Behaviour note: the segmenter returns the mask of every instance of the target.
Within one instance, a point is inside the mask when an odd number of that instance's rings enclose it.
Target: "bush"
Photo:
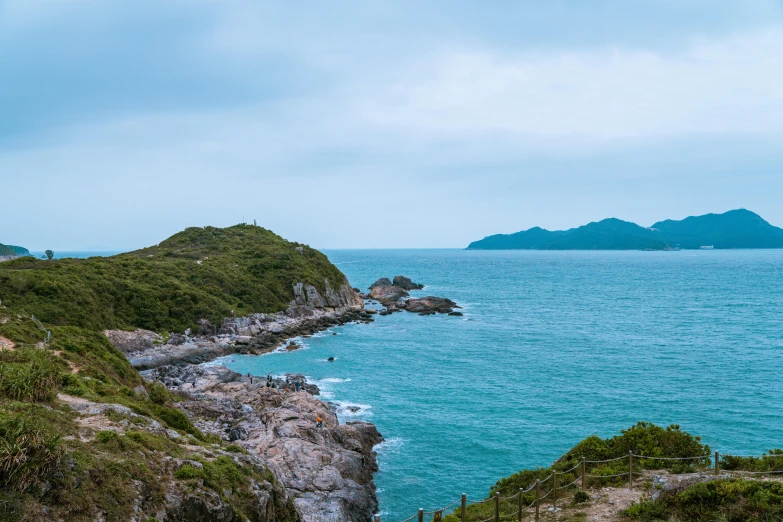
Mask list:
[[[574,494],[573,501],[575,504],[579,504],[587,502],[590,500],[590,496],[585,492],[580,490],[581,491],[578,491]]]
[[[160,383],[155,382],[148,386],[148,392],[150,400],[156,404],[161,405],[165,404],[171,400],[171,396],[168,390],[165,386]]]
[[[783,483],[770,481],[762,481],[739,479],[709,481],[694,485],[675,495],[662,497],[655,501],[645,502],[631,506],[624,514],[629,517],[645,522],[651,522],[672,517],[685,521],[724,520],[728,522],[771,521],[783,520]]]
[[[175,472],[175,477],[179,479],[186,480],[192,479],[203,478],[203,474],[202,470],[194,466],[189,464],[184,464],[180,469]]]

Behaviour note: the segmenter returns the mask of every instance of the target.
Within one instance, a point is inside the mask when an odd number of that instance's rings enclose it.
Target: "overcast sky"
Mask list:
[[[541,226],[557,230],[612,216],[648,225],[658,220],[746,207],[783,226],[783,3],[775,0],[720,0],[374,1],[284,2],[208,0],[0,0],[0,242],[38,249],[133,249],[153,244],[188,226],[225,226],[252,219],[287,238],[320,248],[462,247],[489,234]]]

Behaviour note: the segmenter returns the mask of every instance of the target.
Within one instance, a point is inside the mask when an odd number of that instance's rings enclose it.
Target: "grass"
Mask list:
[[[34,315],[47,324],[79,327],[92,330],[144,328],[156,331],[181,331],[198,328],[200,319],[207,319],[218,326],[224,317],[261,312],[276,312],[285,309],[294,297],[292,284],[299,282],[313,285],[323,293],[327,283],[335,290],[345,282],[345,277],[323,254],[305,245],[289,242],[262,227],[239,225],[227,228],[189,228],[153,247],[108,258],[72,259],[45,261],[25,257],[0,264],[0,294],[5,305]]]
[[[269,493],[277,521],[297,520],[292,501],[283,502],[273,476],[240,446],[224,442],[218,435],[201,433],[177,406],[176,398],[163,385],[146,383],[120,352],[111,345],[101,330],[145,328],[161,332],[179,332],[200,327],[203,318],[218,326],[226,316],[284,310],[294,298],[293,284],[301,282],[315,286],[323,295],[327,285],[336,290],[347,280],[321,253],[306,246],[289,242],[263,228],[240,225],[228,228],[190,228],[153,247],[109,258],[73,259],[42,261],[27,257],[0,264],[0,335],[16,344],[14,349],[0,352],[0,520],[37,521],[61,519],[123,521],[138,517],[137,508],[154,515],[166,505],[166,485],[178,482],[189,496],[210,489],[231,506],[236,520],[260,521],[255,488],[259,487]],[[78,414],[56,399],[62,393],[95,402],[126,405],[135,415],[107,409],[104,429],[95,433],[77,423]],[[176,439],[148,430],[155,421],[186,436]],[[182,466],[174,475],[172,459],[198,460],[202,466]],[[133,391],[143,385],[145,393]]]

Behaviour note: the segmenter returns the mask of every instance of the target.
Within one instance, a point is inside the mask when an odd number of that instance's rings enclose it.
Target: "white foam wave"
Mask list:
[[[399,450],[404,444],[404,439],[397,437],[393,437],[388,439],[387,439],[374,446],[374,450],[379,453],[387,453],[399,451]]]
[[[353,403],[346,401],[335,401],[335,402],[338,418],[349,418],[368,417],[373,415],[371,411],[372,406],[364,404]]]

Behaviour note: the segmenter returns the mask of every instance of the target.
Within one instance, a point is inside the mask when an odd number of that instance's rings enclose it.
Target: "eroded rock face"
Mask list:
[[[130,332],[119,330],[107,330],[103,333],[108,337],[109,341],[125,355],[132,353],[141,352],[153,348],[155,343],[160,343],[162,340],[161,336],[154,332],[148,330],[139,329]]]
[[[363,301],[346,282],[336,290],[331,289],[327,280],[323,297],[314,286],[297,283],[294,287],[295,299],[286,311],[275,314],[255,314],[244,317],[225,318],[219,328],[204,320],[200,321],[198,335],[192,336],[189,331],[184,334],[174,334],[164,344],[162,338],[153,332],[142,330],[131,332],[108,330],[104,332],[112,344],[125,354],[135,368],[142,370],[173,364],[198,364],[213,360],[218,357],[234,353],[260,354],[269,352],[284,344],[288,338],[315,333],[335,325],[356,321],[371,321],[371,315],[363,310]]]
[[[140,521],[144,520],[194,522],[235,521],[233,507],[216,492],[200,482],[187,481],[177,478],[176,473],[185,465],[202,468],[202,461],[210,462],[220,457],[232,459],[244,468],[255,472],[248,479],[248,489],[243,493],[252,495],[252,522],[301,521],[286,490],[280,485],[268,481],[268,467],[259,456],[228,452],[215,446],[210,447],[180,443],[183,453],[188,454],[183,458],[163,454],[146,462],[153,474],[158,477],[159,483],[155,485],[136,480],[132,481],[136,496],[133,502],[135,516],[129,520]],[[76,422],[79,426],[79,438],[86,443],[93,441],[97,433],[110,431],[121,435],[131,431],[135,433],[142,432],[168,437],[173,440],[184,440],[178,432],[164,427],[156,420],[137,414],[123,405],[115,404],[94,403],[85,399],[60,394],[58,400],[76,412]],[[94,506],[97,511],[95,521],[109,518],[104,506]],[[163,501],[151,494],[151,488],[162,486],[164,496]],[[89,480],[88,474],[78,480]]]
[[[377,509],[373,472],[377,471],[376,455],[372,448],[384,439],[372,424],[359,422],[341,425],[329,404],[321,401],[306,392],[285,391],[279,384],[278,388],[266,387],[266,379],[242,376],[222,367],[162,367],[145,373],[145,378],[162,382],[173,391],[190,398],[177,403],[201,431],[215,433],[229,441],[234,433],[234,440],[263,461],[286,491],[303,520],[308,522],[369,521]],[[324,426],[316,426],[319,416]]]

